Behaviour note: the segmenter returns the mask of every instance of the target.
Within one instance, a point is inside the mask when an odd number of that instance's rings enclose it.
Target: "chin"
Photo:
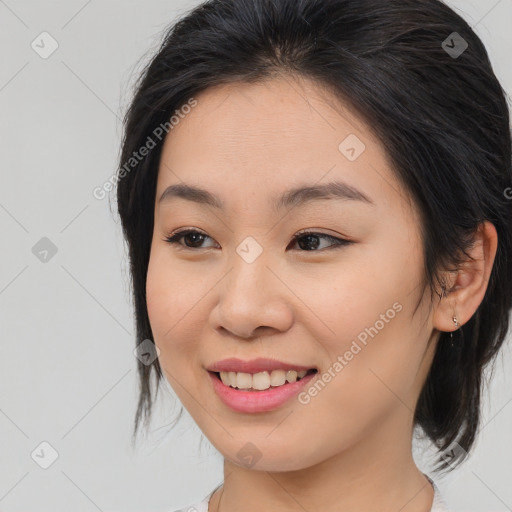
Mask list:
[[[223,447],[216,443],[214,445],[224,458],[238,466],[259,471],[282,472],[299,471],[315,465],[323,460],[320,450],[320,446],[312,445],[310,436],[306,436],[304,440],[299,440],[295,443],[291,443],[285,439],[276,435],[273,441],[269,440],[272,435],[268,437],[246,437],[243,442],[240,437],[226,438]]]

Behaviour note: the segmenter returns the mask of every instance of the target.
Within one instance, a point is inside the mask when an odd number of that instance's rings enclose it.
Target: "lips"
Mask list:
[[[266,358],[259,358],[246,361],[236,358],[229,358],[213,363],[205,368],[208,372],[213,390],[223,403],[234,411],[241,413],[256,413],[269,412],[279,408],[291,400],[296,395],[313,379],[318,372],[318,368],[314,366],[308,366]],[[235,387],[231,387],[232,377],[236,378]],[[283,377],[286,373],[286,379],[283,383]],[[269,375],[272,380],[269,386]],[[224,379],[221,378],[222,371]],[[252,389],[254,385],[257,389]],[[300,379],[297,377],[302,374]]]
[[[298,364],[285,362],[267,358],[259,358],[247,361],[236,358],[228,358],[214,363],[206,368],[209,372],[225,372],[248,373],[252,374],[267,371],[270,373],[273,370],[294,370],[299,371],[303,370],[307,371],[312,369],[317,370],[319,369],[314,366],[306,366]]]
[[[250,390],[233,388],[223,383],[219,377],[217,372],[208,371],[213,391],[223,404],[238,413],[250,414],[270,412],[285,406],[287,404],[293,404],[292,399],[302,391],[316,376],[316,371],[306,375],[299,380],[275,387],[271,387],[265,390]]]

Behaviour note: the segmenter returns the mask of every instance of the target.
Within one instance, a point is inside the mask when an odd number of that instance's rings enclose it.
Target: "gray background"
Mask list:
[[[81,0],[26,1],[0,0],[0,134],[1,148],[0,229],[2,236],[0,275],[0,434],[0,510],[4,512],[25,511],[167,511],[196,502],[222,480],[222,458],[206,441],[201,443],[201,434],[187,413],[170,434],[168,425],[179,408],[169,384],[164,383],[150,432],[132,451],[130,437],[137,396],[136,363],[126,254],[117,217],[112,213],[108,198],[99,201],[92,196],[93,187],[101,186],[115,171],[120,143],[122,114],[130,99],[131,86],[137,72],[159,44],[162,31],[179,14],[200,3],[174,0],[129,1]],[[473,455],[463,468],[437,482],[454,511],[512,511],[512,440],[512,350],[509,342],[497,362],[494,378],[485,392],[482,429]],[[497,75],[508,93],[512,94],[512,30],[512,0],[448,1],[468,20],[486,44]],[[45,60],[30,45],[45,30],[60,46]],[[43,263],[32,251],[35,245],[46,236],[58,250]],[[429,473],[428,454],[418,443],[415,454],[422,469]],[[46,470],[34,461],[50,461],[50,450],[38,445],[47,441],[59,456]],[[49,39],[45,39],[45,50],[51,48]]]

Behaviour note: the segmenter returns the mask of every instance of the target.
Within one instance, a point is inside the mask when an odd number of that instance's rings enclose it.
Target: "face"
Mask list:
[[[227,460],[243,466],[246,454],[253,457],[256,469],[286,471],[307,468],[365,443],[369,454],[384,438],[407,444],[414,408],[433,356],[432,313],[420,284],[423,263],[418,214],[394,175],[382,145],[360,118],[316,83],[287,77],[256,84],[238,83],[211,88],[196,96],[197,104],[169,133],[163,147],[156,192],[154,229],[146,287],[149,318],[163,373],[202,431]],[[224,368],[239,386],[265,387],[294,376],[290,368],[314,369],[299,381],[263,390],[238,390],[222,383],[211,370],[216,363],[233,358],[240,361]],[[186,194],[168,186],[185,185],[202,189],[209,194]],[[330,192],[289,192],[304,187],[322,187],[337,183]],[[242,366],[259,358],[270,359],[259,366]],[[216,204],[207,204],[204,197],[214,198]]]

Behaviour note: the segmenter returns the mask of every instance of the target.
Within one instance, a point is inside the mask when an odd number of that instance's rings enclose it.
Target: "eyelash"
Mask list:
[[[303,230],[292,237],[292,242],[295,244],[299,239],[308,235],[314,235],[319,237],[328,239],[334,242],[333,245],[323,249],[307,251],[305,249],[299,252],[321,252],[330,250],[339,249],[353,243],[352,241],[317,232],[312,230]],[[182,249],[196,251],[205,248],[196,248],[184,246],[178,242],[184,237],[189,234],[198,234],[210,238],[208,235],[197,230],[191,229],[185,229],[176,233],[163,239],[166,243],[180,245]]]

